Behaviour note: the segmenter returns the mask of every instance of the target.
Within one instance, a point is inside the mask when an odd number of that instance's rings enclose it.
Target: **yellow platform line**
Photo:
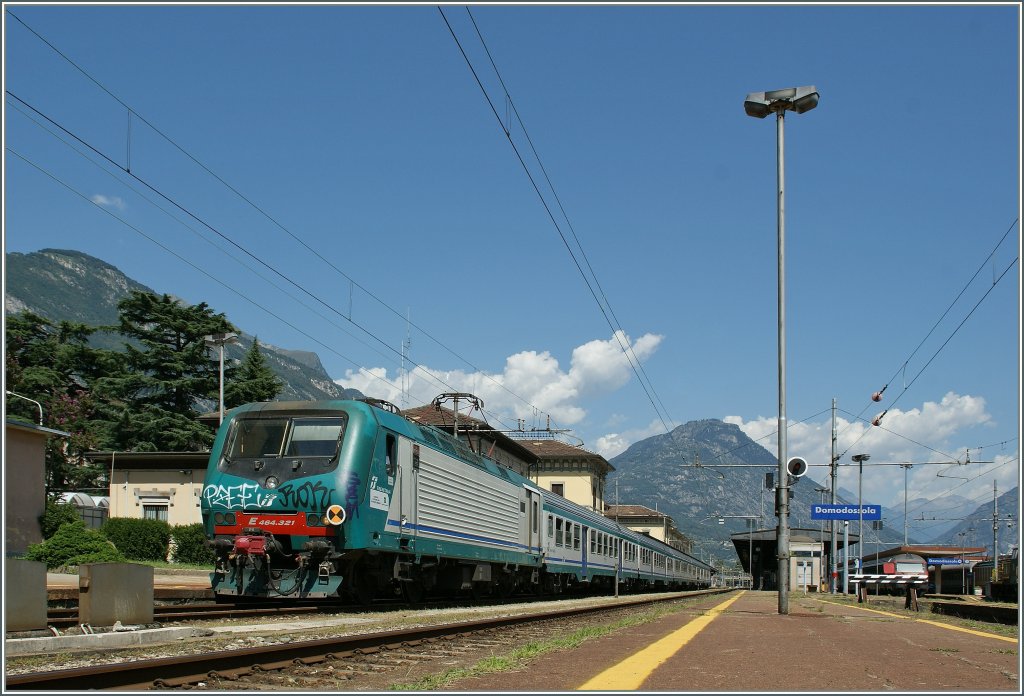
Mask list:
[[[871,609],[863,607],[843,604],[824,600],[815,600],[823,603],[838,606],[850,606],[859,610],[865,611],[895,618],[913,621],[930,625],[949,630],[962,632],[982,637],[986,637],[1013,643],[1018,643],[1017,639],[990,633],[964,628],[930,620],[907,617],[889,612]]]
[[[694,619],[681,628],[595,676],[580,686],[575,690],[637,690],[650,675],[724,611],[746,592],[742,592]]]

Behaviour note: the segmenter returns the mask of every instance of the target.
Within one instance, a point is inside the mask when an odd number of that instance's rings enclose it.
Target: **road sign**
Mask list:
[[[881,505],[865,504],[861,506],[854,504],[812,504],[811,509],[811,518],[818,520],[861,520],[861,511],[863,511],[863,520],[881,520]]]

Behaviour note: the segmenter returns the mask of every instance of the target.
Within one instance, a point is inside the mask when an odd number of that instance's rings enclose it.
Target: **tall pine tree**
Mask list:
[[[265,358],[259,348],[258,338],[254,338],[252,345],[246,353],[242,362],[235,372],[234,377],[225,387],[225,406],[229,408],[248,403],[273,400],[281,390],[283,383],[268,366]]]
[[[131,296],[119,302],[120,333],[142,345],[141,349],[130,343],[126,346],[127,372],[109,380],[106,386],[122,400],[123,407],[110,424],[117,447],[139,451],[182,451],[207,449],[212,443],[213,433],[195,419],[195,407],[200,400],[216,398],[219,388],[219,372],[217,362],[208,355],[204,336],[236,330],[222,314],[217,314],[205,303],[186,305],[169,296],[133,291]]]

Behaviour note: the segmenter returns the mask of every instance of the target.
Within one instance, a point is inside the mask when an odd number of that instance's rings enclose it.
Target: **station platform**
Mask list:
[[[529,670],[466,679],[446,688],[459,691],[537,691],[806,692],[895,691],[918,692],[956,691],[1020,693],[1019,631],[1015,638],[955,627],[932,620],[927,612],[916,612],[910,619],[877,606],[840,604],[826,595],[789,594],[789,614],[780,616],[776,592],[741,591],[701,599],[688,610],[583,643],[569,657],[561,650],[531,661]]]

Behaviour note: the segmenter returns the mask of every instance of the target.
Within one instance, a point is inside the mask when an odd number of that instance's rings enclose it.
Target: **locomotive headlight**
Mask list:
[[[321,526],[323,523],[323,518],[315,513],[308,513],[306,517],[307,526]]]
[[[215,524],[220,525],[224,525],[224,515],[218,512],[214,514],[214,520]]]
[[[264,487],[269,489],[273,489],[277,487],[279,483],[279,479],[274,476],[268,476],[264,483]]]
[[[228,511],[223,517],[224,523],[227,525],[234,525],[236,522],[235,514]]]

